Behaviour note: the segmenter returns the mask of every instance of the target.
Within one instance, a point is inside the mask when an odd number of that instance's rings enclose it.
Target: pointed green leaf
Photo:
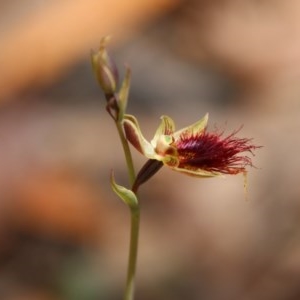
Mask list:
[[[136,208],[138,205],[138,200],[135,194],[131,190],[124,187],[120,185],[116,184],[113,172],[111,172],[110,183],[111,181],[111,186],[113,190],[125,204],[131,208]]]

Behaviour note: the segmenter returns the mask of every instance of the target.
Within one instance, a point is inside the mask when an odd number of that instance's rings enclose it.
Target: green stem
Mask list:
[[[137,259],[138,245],[139,230],[140,216],[140,210],[138,204],[135,208],[131,208],[131,223],[130,244],[129,257],[128,264],[127,277],[126,288],[124,296],[124,300],[133,300],[134,298],[134,290],[135,276]]]
[[[134,207],[130,207],[131,220],[130,239],[130,244],[129,253],[127,274],[126,287],[124,296],[124,300],[134,300],[134,285],[136,269],[137,258],[138,248],[139,228],[140,218],[140,210],[138,202]],[[133,186],[136,179],[136,177],[132,157],[128,142],[124,134],[122,123],[116,120],[116,125],[122,144],[127,166],[130,184],[130,186]]]
[[[125,155],[128,172],[130,182],[130,186],[134,186],[133,185],[135,181],[135,172],[132,157],[128,142],[124,134],[122,123],[118,121],[115,122],[115,123],[120,137],[123,148],[124,153]]]

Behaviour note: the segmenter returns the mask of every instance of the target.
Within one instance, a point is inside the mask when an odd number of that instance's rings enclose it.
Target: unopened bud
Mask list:
[[[91,56],[91,60],[94,71],[98,82],[103,90],[105,94],[111,94],[115,93],[117,88],[118,82],[118,71],[116,65],[114,61],[108,53],[106,49],[106,46],[110,38],[105,36],[100,42],[100,46],[98,52],[92,51]]]

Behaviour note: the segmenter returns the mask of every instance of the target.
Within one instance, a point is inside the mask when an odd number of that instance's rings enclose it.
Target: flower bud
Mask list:
[[[114,94],[116,91],[118,83],[118,71],[115,63],[106,50],[106,46],[110,38],[109,36],[102,38],[98,52],[92,51],[91,56],[91,60],[94,71],[98,82],[101,87],[106,95]]]

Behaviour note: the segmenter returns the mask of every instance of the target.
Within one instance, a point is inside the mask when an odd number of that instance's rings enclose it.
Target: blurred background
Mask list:
[[[125,280],[129,238],[129,212],[110,190],[109,173],[114,168],[117,182],[127,185],[127,175],[122,150],[113,123],[105,111],[105,101],[92,73],[90,62],[90,49],[97,49],[102,36],[112,34],[111,50],[122,73],[124,63],[131,65],[133,76],[128,112],[136,115],[146,136],[151,138],[162,114],[171,115],[179,128],[196,121],[206,113],[210,113],[209,129],[220,128],[228,133],[243,125],[239,136],[253,138],[256,145],[264,145],[256,153],[248,178],[249,191],[248,200],[244,197],[243,176],[201,180],[183,176],[164,168],[140,189],[142,217],[136,298],[144,300],[160,299],[219,300],[300,300],[300,189],[299,185],[300,165],[300,117],[300,3],[296,0],[285,1],[223,0],[202,1],[198,0],[118,0],[47,0],[1,0],[0,5],[0,300],[77,300],[122,299]],[[146,161],[133,149],[137,170]]]

